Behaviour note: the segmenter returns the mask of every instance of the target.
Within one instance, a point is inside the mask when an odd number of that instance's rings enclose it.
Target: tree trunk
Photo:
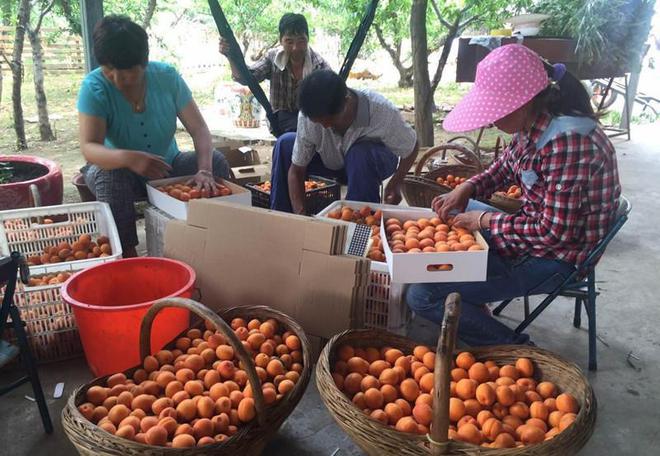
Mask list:
[[[426,15],[428,0],[413,0],[411,12],[411,36],[413,60],[413,79],[415,114],[415,127],[419,145],[423,147],[428,146],[433,146],[434,140],[433,121],[432,117],[433,99],[428,69],[428,53],[426,23]]]
[[[434,94],[442,77],[443,71],[448,59],[453,43],[459,32],[460,20],[460,14],[455,20],[449,29],[445,38],[440,58],[439,57],[438,65],[431,84],[431,93]]]
[[[38,112],[38,116],[40,136],[41,141],[53,141],[55,138],[49,120],[46,94],[44,88],[43,50],[41,41],[39,31],[28,28],[27,32],[32,49],[33,57],[35,96]]]
[[[24,119],[21,96],[22,80],[23,73],[22,56],[26,28],[29,21],[30,9],[30,0],[20,0],[18,8],[18,14],[11,66],[13,79],[12,90],[12,94],[14,121],[14,127],[16,134],[16,144],[18,150],[24,150],[28,148],[25,132]]]
[[[145,30],[149,28],[152,19],[155,12],[157,1],[158,0],[149,0],[148,3],[147,8],[145,12],[145,16],[143,21],[142,26]]]
[[[387,52],[391,59],[393,64],[399,73],[398,87],[405,88],[412,87],[413,83],[413,75],[412,66],[408,67],[404,66],[401,60],[401,39],[395,44],[396,48],[392,47],[385,39],[383,31],[377,24],[373,24],[374,29],[378,40],[382,48]]]

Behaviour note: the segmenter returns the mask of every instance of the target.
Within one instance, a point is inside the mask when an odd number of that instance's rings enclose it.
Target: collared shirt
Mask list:
[[[270,79],[270,101],[273,111],[277,111],[282,110],[294,112],[298,111],[297,94],[300,80],[296,80],[288,64],[288,56],[281,47],[268,51],[265,57],[260,60],[253,65],[250,70],[254,77],[260,82],[266,79]],[[331,69],[325,60],[308,46],[308,50],[303,68],[303,78],[313,71],[320,69]],[[237,82],[245,82],[237,78]]]
[[[331,170],[339,170],[344,168],[344,158],[351,146],[360,141],[368,141],[379,142],[386,146],[391,152],[399,157],[404,158],[411,154],[416,143],[416,133],[403,119],[397,107],[380,94],[369,90],[351,90],[357,97],[357,110],[356,119],[342,136],[330,128],[324,128],[321,124],[315,123],[301,113],[299,114],[296,140],[293,148],[292,163],[299,166],[307,166],[317,152],[324,165]]]
[[[504,256],[512,257],[531,256],[562,260],[577,265],[581,264],[593,248],[607,233],[615,217],[621,190],[614,147],[597,123],[584,118],[562,117],[554,118],[547,114],[541,114],[527,133],[518,133],[500,158],[486,171],[468,180],[475,186],[475,197],[485,197],[511,184],[518,185],[522,189],[523,207],[515,214],[496,213],[491,219],[490,226],[492,239],[498,252]]]

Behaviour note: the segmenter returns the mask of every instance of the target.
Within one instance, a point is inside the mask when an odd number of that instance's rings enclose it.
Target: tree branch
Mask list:
[[[459,35],[459,25],[461,16],[459,15],[451,25],[445,37],[443,47],[434,76],[431,82],[431,94],[434,94],[441,79],[443,71],[448,59],[454,39]]]
[[[482,16],[480,15],[476,15],[466,20],[458,26],[458,30],[461,31],[465,29],[468,25],[477,20]]]
[[[376,33],[377,38],[380,44],[386,51],[390,56],[393,62],[398,69],[401,70],[402,66],[400,62],[400,53],[393,49],[391,45],[388,43],[386,41],[382,30],[378,24],[373,24],[374,29]]]
[[[46,14],[53,8],[55,4],[55,0],[51,0],[51,1],[41,12],[36,25],[33,31],[36,33],[39,33],[42,23],[43,20]]]
[[[145,13],[145,14],[142,25],[144,29],[148,29],[150,25],[152,19],[156,8],[157,0],[149,0]]]
[[[451,27],[451,25],[448,21],[443,18],[437,3],[437,0],[431,0],[431,3],[435,13],[438,19],[444,27],[449,28]]]
[[[0,50],[0,55],[4,60],[6,62],[10,69],[10,71],[12,67],[12,63],[4,52],[5,51]]]

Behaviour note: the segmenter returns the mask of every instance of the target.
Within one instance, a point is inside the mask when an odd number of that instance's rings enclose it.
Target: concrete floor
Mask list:
[[[580,455],[650,455],[660,453],[657,448],[660,432],[658,417],[660,380],[660,309],[657,305],[658,285],[660,281],[660,246],[656,241],[660,219],[659,201],[660,197],[660,150],[653,134],[660,124],[635,128],[632,142],[616,140],[621,178],[625,195],[632,201],[633,209],[630,220],[610,246],[598,268],[597,277],[601,295],[598,299],[599,369],[597,373],[586,373],[598,398],[598,417],[594,434]],[[76,454],[62,431],[59,419],[60,412],[73,388],[91,378],[82,358],[41,367],[40,372],[56,431],[49,437],[43,433],[36,406],[23,396],[33,394],[27,385],[0,399],[0,454],[12,455],[51,456]],[[331,455],[339,448],[338,456],[363,454],[337,426],[323,405],[312,380],[302,401],[267,449],[266,455]],[[531,326],[529,332],[538,345],[550,349],[586,369],[587,357],[587,332],[572,327],[573,302],[566,299],[559,299]],[[514,327],[522,315],[522,302],[513,302],[501,318]],[[52,400],[52,391],[57,382],[65,382],[65,397]],[[639,360],[635,360],[637,370],[627,363],[627,354],[632,351]],[[0,384],[5,383],[13,374],[4,372],[0,377]]]

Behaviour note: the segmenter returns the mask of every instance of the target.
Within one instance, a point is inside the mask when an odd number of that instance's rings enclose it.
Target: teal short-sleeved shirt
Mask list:
[[[177,71],[172,66],[157,62],[149,62],[145,68],[146,88],[146,110],[142,113],[134,112],[131,105],[122,94],[103,74],[100,68],[95,69],[86,76],[80,89],[77,107],[80,113],[103,118],[106,122],[106,137],[104,143],[106,147],[116,149],[127,149],[149,152],[162,157],[170,165],[179,152],[174,136],[176,130],[177,116],[192,100],[191,91]]]

